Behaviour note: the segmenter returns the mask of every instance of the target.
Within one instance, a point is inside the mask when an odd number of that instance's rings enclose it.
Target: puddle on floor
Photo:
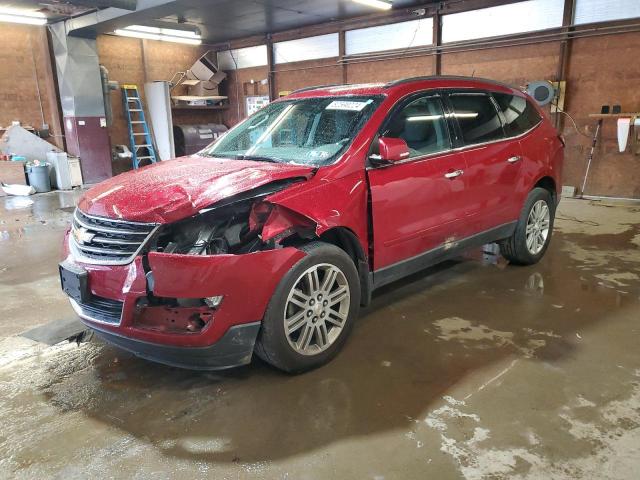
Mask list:
[[[372,305],[363,310],[346,347],[330,365],[301,376],[285,376],[256,360],[250,366],[226,372],[192,372],[155,365],[99,343],[62,345],[0,365],[0,475],[44,478],[62,472],[102,478],[116,472],[124,478],[166,470],[183,475],[243,478],[248,475],[301,478],[312,464],[315,478],[343,478],[376,465],[370,476],[394,477],[394,465],[411,477],[474,478],[559,473],[565,463],[576,479],[591,466],[632,445],[638,380],[634,373],[640,366],[637,352],[640,279],[634,276],[639,262],[626,263],[619,257],[620,249],[591,244],[587,234],[568,235],[557,231],[546,257],[537,266],[509,267],[491,246],[385,287],[375,294]],[[576,248],[590,255],[597,246],[598,262],[575,254]],[[600,276],[615,275],[625,286],[610,284]]]

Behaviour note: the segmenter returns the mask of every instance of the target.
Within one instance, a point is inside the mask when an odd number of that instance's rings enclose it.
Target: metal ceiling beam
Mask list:
[[[124,8],[108,8],[81,15],[65,21],[65,27],[68,35],[90,38],[94,38],[99,34],[112,32],[116,29],[139,23],[147,24],[150,18],[156,19],[175,14],[177,10],[178,1],[174,0],[138,0],[134,11],[128,10]]]
[[[137,0],[72,0],[68,2],[73,5],[96,8],[116,8],[123,9],[131,11],[135,11],[137,6]]]
[[[271,32],[273,41],[278,42],[311,36],[383,25],[435,16],[437,12],[442,16],[448,14],[456,13],[483,8],[499,6],[518,2],[523,0],[429,0],[418,3],[413,6],[405,6],[382,12],[375,12],[353,17],[334,20],[275,32]],[[217,50],[232,48],[241,48],[265,44],[266,33],[240,36],[208,44],[212,49]]]

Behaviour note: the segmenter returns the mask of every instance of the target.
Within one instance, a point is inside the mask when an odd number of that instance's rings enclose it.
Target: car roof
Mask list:
[[[386,83],[346,84],[337,84],[313,86],[293,91],[287,98],[297,98],[352,95],[385,95],[399,91],[406,92],[414,89],[439,88],[466,88],[513,93],[524,95],[520,91],[504,83],[498,81],[476,77],[454,76],[425,76],[400,79]]]

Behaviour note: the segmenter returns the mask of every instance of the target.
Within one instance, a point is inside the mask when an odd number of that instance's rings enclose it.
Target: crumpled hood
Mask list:
[[[297,177],[309,177],[314,167],[251,161],[246,161],[211,158],[193,155],[159,163],[119,175],[103,182],[87,191],[80,200],[78,206],[85,213],[98,216],[144,222],[168,223],[193,215],[201,209],[234,195],[266,184],[274,181]]]

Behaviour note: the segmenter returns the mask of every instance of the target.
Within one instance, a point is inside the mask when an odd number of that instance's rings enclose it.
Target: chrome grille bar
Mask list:
[[[113,219],[88,215],[76,209],[74,213],[69,245],[72,253],[81,262],[96,264],[113,264],[123,265],[131,262],[144,246],[159,226],[158,224]]]
[[[96,243],[100,243],[118,245],[133,245],[137,246],[141,242],[137,241],[130,241],[111,238],[105,237],[99,237],[97,236],[92,240]]]
[[[71,304],[77,315],[85,319],[100,323],[105,323],[115,325],[120,325],[123,309],[123,302],[93,296],[87,304],[81,304],[70,298]]]
[[[136,231],[134,230],[127,230],[123,228],[111,228],[99,223],[99,217],[90,217],[76,209],[74,216],[74,222],[85,228],[93,230],[98,230],[102,233],[122,234],[124,232],[135,235],[148,235],[149,230]],[[151,226],[152,227],[157,224],[152,224],[140,223],[139,225]],[[88,217],[93,219],[93,223],[87,222]],[[108,221],[112,223],[112,220]]]

